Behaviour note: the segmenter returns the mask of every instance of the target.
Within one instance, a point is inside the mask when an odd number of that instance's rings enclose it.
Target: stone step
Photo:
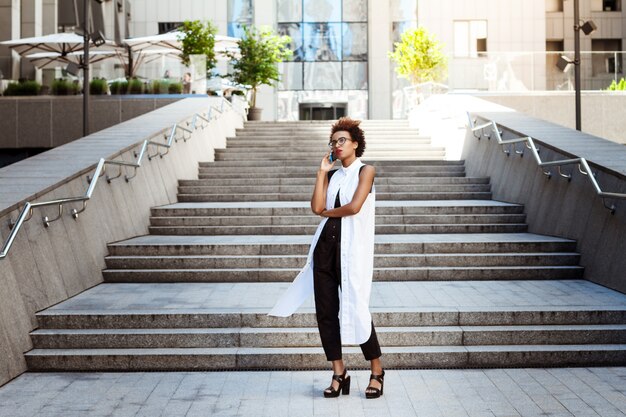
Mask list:
[[[177,186],[178,194],[218,194],[231,193],[235,195],[272,193],[289,194],[300,194],[309,193],[309,200],[314,188],[310,185],[235,185],[227,187],[219,185],[196,185],[192,186]],[[446,192],[450,193],[467,192],[473,193],[478,192],[489,192],[491,188],[490,184],[402,184],[398,185],[376,184],[376,195],[382,194],[401,193],[437,193]]]
[[[293,167],[285,168],[279,171],[268,169],[245,169],[248,167],[243,167],[239,169],[230,171],[223,168],[200,168],[198,179],[210,180],[217,179],[241,179],[252,178],[256,179],[260,178],[267,179],[284,179],[298,176],[307,175],[312,178],[315,174],[315,168],[299,168]],[[383,176],[388,178],[403,177],[410,175],[414,177],[431,178],[435,177],[444,178],[458,178],[466,176],[464,170],[457,170],[449,172],[441,170],[435,171],[423,171],[411,173],[403,172],[392,172],[376,173],[376,180],[378,180]]]
[[[181,227],[198,226],[224,227],[245,226],[257,227],[270,226],[292,226],[296,227],[309,226],[318,226],[321,217],[310,214],[305,216],[288,215],[254,216],[201,216],[188,214],[181,216],[150,217],[150,225],[155,226]],[[452,215],[439,214],[423,215],[385,215],[377,214],[376,219],[376,225],[380,226],[387,225],[485,225],[508,224],[514,223],[523,224],[526,216],[522,214]]]
[[[229,226],[149,226],[149,234],[160,235],[277,235],[297,235],[308,234],[313,235],[318,225],[304,224],[302,225],[251,225]],[[527,232],[528,226],[523,224],[389,224],[383,225],[379,224],[375,226],[376,233],[396,234],[415,233],[517,233]]]
[[[400,202],[386,201],[376,201],[376,217],[378,223],[383,216],[399,216],[406,217],[409,222],[412,216],[426,216],[430,215],[439,217],[484,215],[498,217],[502,215],[522,215],[524,207],[521,205],[505,203],[489,200],[454,200],[440,201],[433,200],[429,201],[404,201]],[[312,215],[309,201],[304,202],[240,203],[178,203],[152,208],[150,213],[154,217],[177,216],[208,216],[215,217],[258,216],[283,217],[289,219],[294,216],[308,217]],[[515,222],[523,222],[523,217],[515,217]]]
[[[220,348],[122,349],[34,349],[24,355],[30,371],[169,371],[216,370],[328,369],[328,364],[321,348],[300,347],[296,348]],[[626,364],[626,345],[540,345],[504,346],[500,345],[478,346],[391,347],[383,348],[385,368],[423,368],[498,367],[605,366]],[[370,364],[365,360],[359,347],[343,347],[343,358],[351,365],[351,369],[369,369]]]
[[[298,159],[302,157],[303,152],[282,152],[278,150],[269,152],[262,152],[258,150],[245,150],[243,154],[236,151],[220,152],[215,152],[215,161],[248,161],[261,160],[266,161],[271,160]],[[409,160],[420,159],[443,160],[445,155],[445,149],[428,147],[424,149],[406,150],[393,150],[389,151],[383,150],[375,150],[369,153],[373,157],[379,159],[394,160]],[[325,152],[321,151],[317,160],[318,164]]]
[[[301,347],[319,347],[321,343],[317,327],[282,328],[255,328],[212,328],[134,329],[42,329],[31,332],[34,349],[128,349],[149,347],[161,349],[166,348],[221,348],[244,347],[264,348]],[[379,342],[383,350],[387,347],[412,346],[470,346],[489,345],[620,344],[626,344],[626,325],[622,325],[516,326],[443,326],[377,327],[376,331]]]
[[[299,129],[282,129],[267,128],[263,129],[252,129],[236,130],[234,138],[266,137],[287,138],[303,139],[307,140],[316,139],[320,139],[328,141],[330,138],[330,129],[321,128]],[[410,137],[430,140],[429,137],[422,135],[416,130],[408,128],[373,128],[364,133],[366,142],[373,140],[380,140],[391,139],[399,137]]]
[[[266,236],[262,235],[204,236],[190,236],[146,235],[114,243],[107,245],[110,256],[151,255],[297,255],[307,254],[312,240],[311,235],[278,235]],[[549,252],[576,252],[576,241],[527,233],[503,233],[501,234],[419,234],[389,235],[379,234],[375,236],[375,253],[379,254],[478,253],[526,253]]]
[[[238,164],[231,161],[220,161],[212,162],[213,165],[203,165],[199,167],[199,174],[213,173],[232,174],[244,173],[249,176],[261,173],[289,173],[293,177],[305,177],[314,178],[315,174],[319,168],[320,158],[316,161],[303,164],[290,164],[284,160],[278,160],[270,165],[265,162],[252,160],[242,161]],[[464,166],[452,165],[434,165],[430,166],[422,165],[411,166],[408,165],[404,166],[388,167],[384,166],[376,168],[376,176],[379,177],[391,176],[396,177],[401,176],[405,177],[423,173],[445,173],[450,174],[465,173]],[[219,163],[226,163],[231,165],[226,166]]]
[[[232,179],[214,178],[209,180],[205,179],[179,180],[179,186],[239,186],[243,185],[252,186],[269,186],[292,185],[299,185],[314,186],[315,182],[315,177],[307,177],[275,178],[246,178]],[[377,186],[386,185],[432,185],[447,184],[451,185],[470,184],[490,184],[489,178],[485,177],[415,177],[411,176],[401,177],[384,177],[375,177],[375,183]]]
[[[533,266],[497,266],[489,267],[485,266],[475,267],[466,266],[456,267],[420,267],[374,268],[373,281],[437,281],[492,280],[551,280],[578,279],[583,277],[583,268],[578,266]],[[104,282],[113,283],[177,283],[214,282],[219,283],[246,282],[292,282],[301,268],[245,268],[241,269],[233,268],[229,269],[119,269],[102,270]]]
[[[318,151],[328,150],[328,138],[318,138],[314,139],[308,138],[295,138],[291,137],[287,139],[279,137],[274,138],[270,137],[256,136],[258,137],[245,137],[227,138],[227,145],[226,149],[258,149],[262,150],[266,148],[294,147],[294,140],[298,141],[297,148],[301,150],[304,149]],[[368,140],[366,146],[366,152],[375,149],[385,149],[398,147],[421,146],[427,146],[432,144],[431,140],[426,138],[412,137],[395,137],[383,140]]]
[[[425,160],[403,161],[384,160],[368,159],[364,156],[362,160],[368,164],[375,166],[377,169],[377,174],[381,170],[385,171],[404,170],[412,172],[416,169],[420,169],[424,170],[424,167],[430,167],[432,171],[437,168],[443,168],[450,167],[451,169],[464,170],[464,161],[436,160]],[[309,167],[313,169],[313,174],[319,166],[320,158],[316,157],[314,158],[307,158],[296,160],[284,160],[275,162],[271,167]],[[238,168],[246,166],[266,167],[268,165],[260,161],[244,161],[240,164],[224,161],[216,161],[212,162],[198,162],[200,168],[207,167],[223,167]],[[339,163],[336,163],[334,168],[339,169]]]
[[[311,197],[311,190],[307,192],[299,193],[256,193],[228,194],[183,194],[179,193],[177,196],[179,202],[232,202],[236,201],[241,202],[266,201],[308,201]],[[473,199],[482,200],[492,198],[491,192],[461,192],[393,192],[389,193],[381,192],[376,193],[376,200],[452,200]]]
[[[378,302],[372,299],[370,309],[376,327],[449,326],[524,326],[626,324],[626,295],[583,280],[550,281],[374,282],[372,286],[373,296],[379,296]],[[40,329],[236,328],[271,328],[317,327],[317,322],[312,297],[290,317],[274,317],[266,315],[290,283],[182,283],[160,284],[101,284],[36,314]]]
[[[441,267],[446,266],[462,267],[503,266],[557,266],[577,265],[579,260],[579,253],[560,253],[528,253],[524,254],[510,253],[484,254],[430,254],[426,255],[404,254],[374,255],[374,268],[409,268],[429,266]],[[191,256],[109,256],[105,258],[107,269],[204,269],[211,268],[226,269],[233,268],[237,269],[248,268],[302,268],[306,261],[306,255],[264,255],[248,256],[244,255],[218,256],[207,255]]]

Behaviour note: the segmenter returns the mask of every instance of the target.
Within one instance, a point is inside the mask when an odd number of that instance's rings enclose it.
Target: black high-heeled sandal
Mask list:
[[[346,376],[347,369],[345,367],[343,374],[333,374],[332,379],[338,381],[339,385],[336,391],[331,384],[329,387],[324,390],[324,397],[329,398],[333,398],[337,397],[341,394],[345,395],[349,395],[350,387],[350,376]]]
[[[386,371],[383,370],[381,375],[377,375],[373,374],[370,375],[370,381],[374,380],[378,381],[381,385],[380,389],[373,387],[370,385],[367,386],[365,394],[367,399],[371,399],[378,398],[383,395],[384,377]]]

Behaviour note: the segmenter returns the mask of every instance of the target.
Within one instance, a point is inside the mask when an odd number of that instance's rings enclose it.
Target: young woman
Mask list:
[[[312,211],[323,218],[315,233],[305,266],[268,315],[285,317],[291,315],[314,292],[318,326],[326,358],[332,362],[333,376],[331,384],[324,392],[324,397],[336,397],[342,394],[349,394],[350,380],[343,362],[341,348],[342,342],[348,344],[359,344],[366,360],[371,361],[370,383],[365,392],[367,398],[378,398],[383,394],[384,372],[380,359],[381,352],[369,309],[373,268],[375,191],[374,187],[375,167],[363,164],[359,158],[365,150],[364,133],[359,126],[360,122],[349,118],[341,118],[332,126],[329,144],[330,150],[323,157],[317,175],[311,202]],[[341,167],[335,171],[331,170],[336,160],[341,161]]]

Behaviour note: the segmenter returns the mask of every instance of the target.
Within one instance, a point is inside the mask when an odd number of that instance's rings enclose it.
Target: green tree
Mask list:
[[[233,61],[233,72],[230,77],[237,83],[251,87],[250,107],[255,107],[257,89],[262,85],[270,85],[280,80],[280,74],[276,65],[292,56],[292,51],[287,47],[291,40],[290,36],[277,36],[270,27],[262,27],[258,29],[251,27],[244,27],[244,36],[238,43],[240,56],[230,53],[230,57]]]
[[[447,57],[442,50],[442,46],[434,36],[428,33],[426,29],[421,27],[405,31],[401,36],[401,41],[394,44],[394,51],[389,53],[389,57],[396,63],[396,71],[398,75],[407,79],[413,84],[421,83],[431,81],[440,81],[444,79],[447,68]]]
[[[198,20],[192,21],[185,21],[180,28],[181,35],[179,35],[179,39],[182,43],[181,54],[180,54],[183,64],[189,66],[190,64],[190,55],[205,55],[207,63],[207,74],[210,74],[211,70],[215,67],[217,62],[214,49],[215,43],[215,36],[217,29],[209,20],[205,24]]]

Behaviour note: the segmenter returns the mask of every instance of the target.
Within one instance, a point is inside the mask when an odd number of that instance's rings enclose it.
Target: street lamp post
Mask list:
[[[581,131],[581,85],[580,62],[580,23],[579,0],[574,0],[574,37],[575,55],[574,59],[575,75],[575,106],[576,130]]]
[[[83,0],[83,42],[84,40],[83,49],[83,136],[87,136],[89,133],[89,57],[89,44],[90,40],[89,25],[89,12],[90,0]]]

